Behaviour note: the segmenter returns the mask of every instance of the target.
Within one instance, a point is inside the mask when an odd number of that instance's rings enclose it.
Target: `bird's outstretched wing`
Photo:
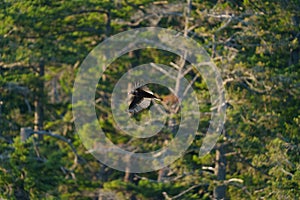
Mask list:
[[[154,99],[157,100],[161,100],[161,98],[159,98],[153,94],[150,90],[147,90],[144,86],[143,88],[139,88],[137,89],[140,96],[142,96],[144,98]]]
[[[149,107],[151,103],[152,99],[159,101],[163,100],[162,99],[154,95],[152,91],[150,91],[148,87],[145,85],[141,85],[135,84],[134,89],[132,93],[134,96],[129,106],[129,112],[132,113],[137,113]]]
[[[142,96],[134,96],[132,101],[129,106],[129,112],[132,113],[137,113],[144,109],[145,109],[150,106],[151,102],[151,99],[140,97]]]

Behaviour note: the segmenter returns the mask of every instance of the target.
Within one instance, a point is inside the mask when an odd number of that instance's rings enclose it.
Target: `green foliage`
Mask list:
[[[8,171],[1,177],[1,185],[3,186],[3,190],[1,194],[3,198],[8,197],[12,197],[18,193],[22,193],[27,196],[31,198],[37,198],[41,197],[45,195],[54,196],[59,195],[56,191],[59,181],[63,179],[63,174],[60,168],[63,164],[62,155],[62,151],[56,151],[45,158],[45,155],[39,156],[39,150],[35,143],[33,138],[28,139],[26,143],[22,143],[18,137],[16,137],[11,148],[6,151],[10,151],[9,156],[3,164]],[[48,145],[54,150],[55,146]]]
[[[300,199],[299,129],[300,125],[299,101],[300,71],[300,36],[299,0],[277,1],[204,1],[196,0],[192,1],[191,10],[187,13],[186,2],[174,0],[166,1],[139,0],[117,1],[48,1],[44,0],[24,1],[6,0],[0,3],[0,175],[0,199],[93,199],[97,198],[118,199],[165,199],[175,197],[179,199],[214,199],[214,190],[218,185],[225,184],[227,199]],[[173,29],[182,32],[187,28],[189,36],[199,42],[209,53],[221,72],[226,90],[226,98],[233,107],[228,107],[224,134],[220,138],[217,147],[223,146],[226,159],[225,180],[220,180],[214,168],[218,164],[216,160],[217,150],[213,149],[211,153],[199,158],[198,153],[209,124],[211,104],[209,91],[203,77],[199,76],[193,86],[200,103],[201,118],[196,138],[184,156],[162,171],[137,175],[124,173],[111,169],[100,163],[84,148],[82,142],[74,129],[71,99],[73,83],[80,64],[86,56],[93,48],[107,37],[133,28],[155,26]],[[115,124],[110,107],[111,94],[119,78],[130,69],[139,65],[152,62],[168,65],[171,63],[180,64],[180,58],[172,53],[155,49],[143,49],[128,53],[115,60],[98,82],[95,100],[101,103],[96,105],[96,112],[99,120],[82,128],[83,132],[87,134],[94,130],[96,125],[100,125],[110,140],[116,144],[133,148],[140,152],[158,150],[171,140],[176,135],[169,130],[164,130],[153,138],[131,140],[129,136],[119,132]],[[43,129],[51,131],[65,138],[73,144],[79,156],[76,163],[75,153],[66,142],[45,135],[42,140],[33,135],[23,143],[20,139],[20,127],[34,127],[37,107],[37,98],[43,106]],[[168,89],[152,85],[164,97],[171,93]],[[193,68],[185,77],[189,81],[193,80],[197,73]],[[174,114],[175,123],[180,123],[180,115]],[[104,138],[90,138],[89,144]],[[44,65],[44,76],[40,71]]]

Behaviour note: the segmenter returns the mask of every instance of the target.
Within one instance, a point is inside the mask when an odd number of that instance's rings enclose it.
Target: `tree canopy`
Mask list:
[[[300,4],[299,0],[255,1],[215,0],[211,1],[189,0],[185,1],[171,0],[160,1],[156,0],[74,1],[60,1],[40,0],[26,1],[4,0],[0,6],[0,197],[6,199],[262,199],[300,199],[300,193],[300,41]],[[196,136],[185,154],[170,165],[160,170],[146,173],[126,173],[111,168],[98,161],[84,146],[74,127],[74,117],[72,113],[72,97],[74,80],[84,59],[97,45],[106,39],[121,32],[142,27],[160,27],[180,32],[185,37],[189,37],[196,41],[206,50],[221,74],[226,93],[226,123],[217,143],[209,154],[199,157],[198,153],[209,124],[212,106],[209,90],[203,77],[181,57],[170,52],[151,48],[136,50],[125,54],[114,60],[108,70],[102,76],[95,95],[96,109],[100,124],[106,135],[112,142],[130,150],[140,152],[157,150],[173,139],[180,119],[175,87],[173,92],[155,84],[148,86],[161,96],[168,111],[172,115],[167,124],[173,127],[172,131],[162,130],[157,136],[133,140],[128,135],[120,134],[115,124],[110,105],[114,87],[122,75],[134,67],[146,63],[169,65],[190,82],[199,101],[200,121]],[[93,131],[93,126],[85,127],[86,132]],[[141,120],[137,115],[136,120]]]

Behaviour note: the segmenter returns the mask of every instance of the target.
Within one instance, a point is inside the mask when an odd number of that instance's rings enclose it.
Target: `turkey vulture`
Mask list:
[[[132,100],[129,106],[129,113],[137,113],[149,107],[152,99],[159,101],[163,100],[162,99],[156,96],[145,86],[141,86],[139,87],[134,89],[129,93],[133,95],[133,96]]]

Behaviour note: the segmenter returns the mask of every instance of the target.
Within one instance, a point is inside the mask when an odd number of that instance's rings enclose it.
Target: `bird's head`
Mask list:
[[[135,89],[131,90],[128,94],[135,95],[137,94],[137,90]]]

